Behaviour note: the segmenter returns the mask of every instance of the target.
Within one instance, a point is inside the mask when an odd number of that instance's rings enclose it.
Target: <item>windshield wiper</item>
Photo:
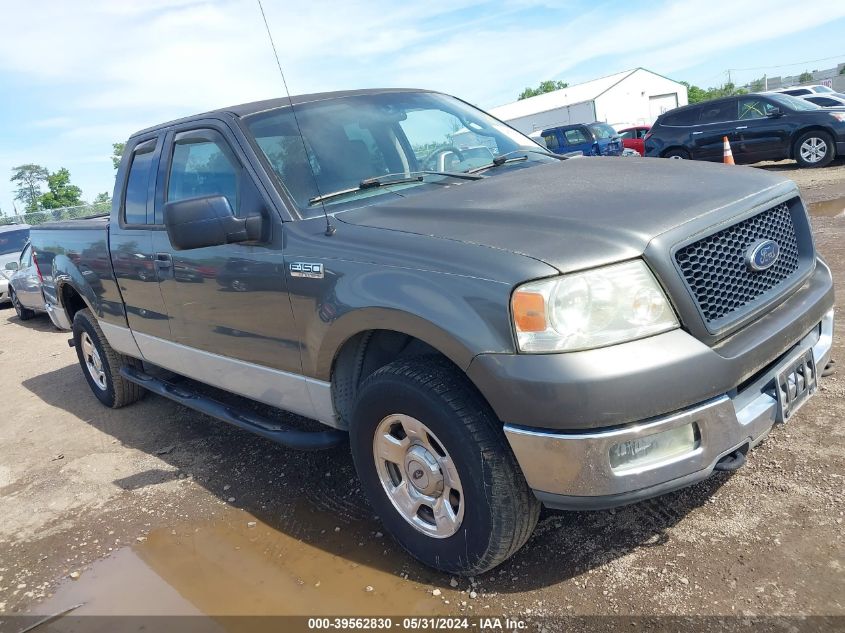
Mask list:
[[[568,156],[558,155],[541,149],[527,148],[520,148],[502,154],[496,157],[489,163],[466,171],[467,174],[473,174],[506,164],[524,161],[528,159],[527,153],[535,153],[560,160],[567,160]],[[510,158],[513,154],[519,154],[524,153],[527,155]]]
[[[420,170],[407,173],[389,174],[377,177],[366,178],[360,182],[358,186],[324,194],[309,199],[309,204],[313,205],[324,201],[370,189],[379,187],[423,181],[425,175],[439,175],[471,180],[476,180],[484,178],[484,176],[463,172]],[[392,176],[401,176],[396,179]]]

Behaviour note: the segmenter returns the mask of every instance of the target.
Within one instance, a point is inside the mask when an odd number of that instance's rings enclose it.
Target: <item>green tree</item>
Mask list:
[[[115,171],[119,167],[121,160],[125,147],[125,143],[121,142],[117,143],[113,143],[113,152],[111,157]]]
[[[82,204],[81,196],[83,191],[77,186],[70,184],[70,172],[65,168],[60,168],[57,172],[50,174],[47,178],[47,185],[49,191],[41,195],[40,200],[41,206],[46,209],[55,209],[63,207],[74,206]]]
[[[799,77],[798,82],[801,83],[807,83],[813,81],[813,74],[805,70],[805,71],[800,74]]]
[[[547,80],[541,82],[537,88],[526,87],[518,96],[518,100],[524,99],[551,92],[568,87],[568,83],[558,80]]]
[[[96,205],[99,204],[107,204],[111,203],[111,195],[107,192],[103,192],[96,195],[92,203]]]
[[[24,205],[25,212],[32,212],[39,210],[39,201],[41,194],[41,184],[47,180],[49,173],[46,168],[36,164],[22,164],[12,169],[12,175],[10,179],[16,186],[15,199],[21,201]]]
[[[687,82],[679,82],[688,88],[688,100],[689,104],[693,104],[722,97],[747,94],[747,90],[743,88],[738,88],[732,83],[727,83],[718,88],[712,87],[705,90],[697,86],[692,85]]]

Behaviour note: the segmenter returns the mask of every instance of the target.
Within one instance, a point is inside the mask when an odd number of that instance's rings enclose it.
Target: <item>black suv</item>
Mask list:
[[[767,93],[728,97],[674,109],[659,116],[645,139],[646,156],[718,161],[723,160],[723,138],[728,137],[736,163],[752,163],[765,160],[795,159],[801,167],[821,167],[830,163],[836,156],[845,154],[845,108],[821,108],[804,100],[781,94]]]

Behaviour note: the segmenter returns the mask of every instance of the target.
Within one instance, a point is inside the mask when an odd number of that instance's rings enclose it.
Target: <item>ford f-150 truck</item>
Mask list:
[[[830,269],[816,253],[805,205],[791,180],[753,169],[679,161],[563,159],[464,101],[438,93],[413,90],[370,90],[310,95],[235,106],[151,127],[130,137],[117,174],[111,216],[33,227],[32,240],[49,310],[57,324],[71,331],[82,370],[95,396],[107,407],[122,407],[150,391],[293,448],[319,449],[348,442],[368,501],[396,541],[426,564],[454,573],[477,574],[498,565],[526,543],[542,506],[575,510],[605,508],[653,497],[742,465],[747,452],[812,396],[830,356],[833,332],[833,287]],[[321,431],[283,426],[205,385],[322,422]],[[464,156],[453,138],[458,133],[463,144],[491,148],[488,164]],[[448,170],[436,170],[449,152]]]

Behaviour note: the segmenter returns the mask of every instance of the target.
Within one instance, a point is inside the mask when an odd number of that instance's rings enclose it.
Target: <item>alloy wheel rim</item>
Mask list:
[[[411,416],[400,414],[393,414],[384,418],[377,427],[373,441],[373,452],[377,473],[381,484],[391,503],[401,517],[418,531],[433,538],[448,538],[459,530],[464,516],[465,504],[461,481],[454,464],[444,445],[426,425]]]
[[[83,332],[81,339],[81,347],[86,368],[94,383],[100,390],[105,391],[107,390],[106,376],[102,361],[98,350],[87,332]]]
[[[812,137],[807,139],[802,143],[799,151],[802,158],[805,162],[812,163],[816,163],[822,160],[827,153],[827,144],[823,139],[816,137]]]

